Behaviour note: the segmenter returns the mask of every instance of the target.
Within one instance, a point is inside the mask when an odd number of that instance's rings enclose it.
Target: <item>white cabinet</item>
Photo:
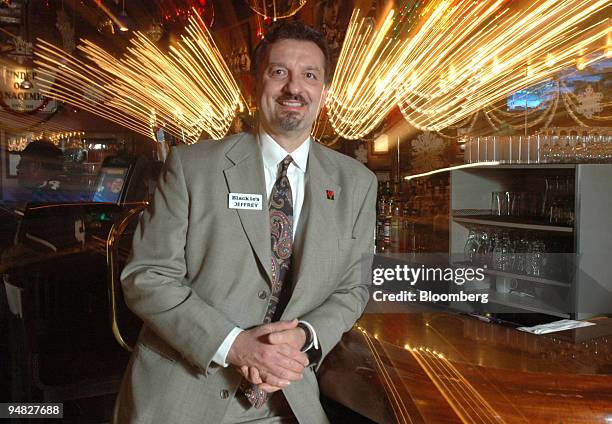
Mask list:
[[[566,318],[584,319],[592,316],[612,313],[612,165],[598,164],[561,164],[557,165],[504,165],[492,167],[480,167],[451,171],[451,196],[450,253],[454,263],[462,265],[483,266],[484,256],[470,263],[464,250],[470,229],[510,241],[510,245],[519,246],[519,239],[525,239],[524,247],[540,241],[546,245],[546,271],[533,273],[519,272],[515,269],[501,269],[491,259],[494,253],[490,251],[485,271],[487,278],[478,288],[465,286],[464,290],[489,293],[489,303],[482,312],[534,312]],[[567,224],[551,223],[547,217],[499,216],[491,215],[492,192],[531,193],[524,197],[545,196],[547,181],[563,181],[565,189],[564,207],[572,210]],[[549,186],[547,207],[539,206],[540,212],[549,212],[552,197]],[[512,250],[517,258],[530,256],[524,250]],[[452,305],[462,308],[466,305]]]

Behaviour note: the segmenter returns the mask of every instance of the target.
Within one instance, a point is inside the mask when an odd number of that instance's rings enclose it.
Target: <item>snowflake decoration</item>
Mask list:
[[[428,131],[424,131],[423,133],[411,141],[413,156],[413,171],[417,172],[422,171],[427,171],[443,167],[445,163],[444,159],[446,148],[444,141],[439,137]]]
[[[360,143],[360,144],[355,150],[355,158],[359,161],[365,164],[366,163],[368,162],[368,149],[365,143]]]
[[[584,93],[576,96],[579,102],[579,104],[576,109],[580,113],[590,120],[595,114],[596,115],[603,110],[601,103],[603,98],[603,94],[599,92],[595,92],[592,86],[588,85],[584,92]]]
[[[436,136],[432,133],[428,131],[425,131],[412,141],[412,147],[415,154],[428,153],[435,151],[440,150],[444,148],[444,143],[442,139]]]

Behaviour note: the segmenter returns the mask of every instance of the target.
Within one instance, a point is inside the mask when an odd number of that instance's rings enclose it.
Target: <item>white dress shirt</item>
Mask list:
[[[311,138],[309,137],[296,149],[293,152],[289,153],[277,143],[275,142],[273,138],[260,128],[257,140],[259,144],[262,155],[266,188],[266,198],[269,199],[274,185],[276,181],[280,164],[287,155],[291,155],[293,161],[289,166],[287,170],[287,176],[291,187],[293,206],[293,237],[295,237],[295,232],[297,227],[305,196],[305,174],[307,167]],[[229,366],[226,362],[227,355],[232,345],[236,338],[243,330],[236,326],[226,337],[212,359],[216,363],[224,367]],[[318,340],[314,328],[308,323],[304,321],[299,321],[309,329],[312,337],[312,343],[303,350],[305,351],[309,349],[313,346],[318,350]]]

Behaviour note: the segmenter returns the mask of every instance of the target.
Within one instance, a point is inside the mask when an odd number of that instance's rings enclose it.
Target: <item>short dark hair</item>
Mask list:
[[[317,30],[297,20],[281,21],[275,23],[265,35],[255,48],[252,57],[252,65],[251,69],[254,76],[257,77],[261,65],[269,49],[270,45],[280,40],[289,39],[303,41],[309,41],[315,43],[322,51],[325,59],[324,80],[326,84],[330,84],[332,71],[330,51],[324,36]]]
[[[53,171],[61,171],[63,168],[63,152],[50,141],[43,139],[44,140],[30,142],[20,154],[21,158],[27,158],[33,160],[39,161],[44,168]]]

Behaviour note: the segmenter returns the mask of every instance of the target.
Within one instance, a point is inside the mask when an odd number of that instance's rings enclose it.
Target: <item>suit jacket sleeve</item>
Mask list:
[[[349,330],[361,315],[369,299],[368,286],[369,288],[368,276],[362,272],[370,266],[374,251],[375,209],[377,186],[376,177],[370,173],[371,177],[368,185],[364,184],[367,190],[356,190],[354,205],[358,208],[352,234],[353,238],[350,242],[347,250],[341,253],[350,257],[348,265],[332,295],[328,297],[324,303],[300,318],[313,326],[319,340],[322,359],[318,361],[317,368],[321,364],[322,360],[339,341],[343,333]]]
[[[214,354],[227,335],[235,326],[227,317],[202,300],[185,282],[186,269],[185,250],[189,211],[189,195],[180,158],[181,149],[172,149],[160,177],[152,203],[143,216],[134,234],[132,255],[124,269],[121,278],[126,302],[130,309],[142,319],[145,325],[151,329],[197,368],[208,371]]]

